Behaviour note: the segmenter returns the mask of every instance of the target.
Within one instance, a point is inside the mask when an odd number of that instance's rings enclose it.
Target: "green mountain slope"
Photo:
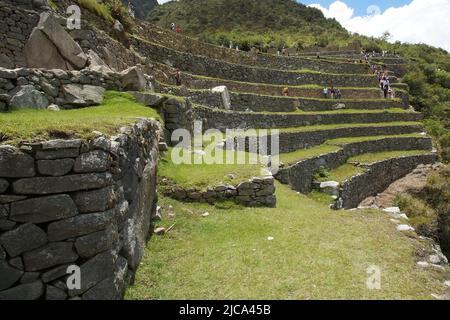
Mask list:
[[[211,42],[227,45],[231,40],[242,48],[253,45],[262,46],[274,45],[281,46],[285,44],[290,46],[295,45],[305,46],[319,42],[324,42],[324,39],[330,38],[343,41],[349,38],[348,32],[334,19],[326,19],[320,10],[307,7],[292,0],[180,0],[166,3],[157,7],[149,13],[147,20],[163,27],[169,27],[172,22],[180,25],[184,32]]]

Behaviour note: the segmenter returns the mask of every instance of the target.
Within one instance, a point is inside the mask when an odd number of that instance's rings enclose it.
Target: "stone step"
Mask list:
[[[245,93],[229,92],[231,103],[231,109],[236,111],[271,112],[290,112],[298,110],[309,111],[321,111],[343,109],[364,109],[368,110],[379,109],[404,108],[410,107],[398,99],[363,99],[359,100],[345,99],[323,99],[311,98],[289,97],[278,97]],[[197,104],[219,108],[224,108],[223,99],[221,93],[215,93],[209,90],[191,91],[188,94],[191,101]]]
[[[368,74],[345,74],[321,73],[314,71],[298,71],[298,72],[246,66],[222,61],[201,56],[193,55],[189,53],[173,50],[144,41],[135,41],[133,44],[137,52],[146,57],[151,57],[152,61],[168,66],[165,72],[170,74],[170,68],[175,68],[183,71],[181,78],[183,83],[192,75],[198,75],[246,82],[276,84],[283,85],[297,85],[314,84],[324,86],[330,86],[343,87],[347,86],[358,87],[375,87],[378,85],[377,80],[374,75]],[[391,77],[391,83],[399,82],[395,77]]]
[[[424,118],[421,113],[400,111],[388,112],[364,112],[364,110],[356,110],[341,112],[312,112],[270,113],[242,112],[213,109],[202,106],[194,106],[193,110],[193,119],[203,120],[203,129],[217,129],[222,130],[238,128],[256,128],[260,129],[281,128],[286,128],[321,125],[342,124],[346,124],[357,123],[361,124],[368,123],[379,123],[420,121]]]
[[[310,126],[293,128],[281,128],[278,132],[278,144],[279,148],[276,150],[271,150],[273,141],[276,141],[276,131],[264,129],[262,131],[252,130],[242,133],[239,137],[245,136],[246,138],[239,147],[232,143],[232,138],[227,139],[226,147],[229,148],[234,145],[237,150],[244,151],[249,151],[248,137],[253,137],[258,135],[262,141],[266,141],[268,153],[278,152],[285,153],[321,145],[328,140],[352,137],[363,137],[421,133],[424,129],[422,124],[414,122],[395,122],[393,123],[369,123],[363,124],[359,123],[332,125]],[[235,141],[239,138],[234,138]]]
[[[276,173],[275,177],[284,184],[288,184],[295,190],[304,193],[309,193],[312,189],[313,176],[322,169],[331,170],[335,169],[343,165],[351,158],[362,154],[392,151],[400,151],[421,150],[432,151],[432,138],[415,134],[404,135],[359,137],[326,141],[323,145],[309,149],[299,150],[290,153],[280,154],[281,169]]]
[[[222,86],[226,86],[230,92],[245,94],[253,94],[276,97],[283,97],[283,91],[286,86],[243,82],[214,78],[198,77],[192,76],[192,79],[183,82],[184,85],[191,89],[187,92],[179,87],[167,84],[172,80],[157,72],[154,76],[162,82],[157,81],[154,88],[159,92],[182,96],[186,95],[192,90],[208,90],[215,87]],[[383,98],[383,92],[376,87],[339,87],[343,98],[346,99],[378,99]],[[295,97],[323,99],[323,86],[288,86],[290,97]],[[397,89],[394,90],[395,98],[401,99],[406,104],[408,104],[408,98],[407,87],[400,83],[391,85]]]
[[[206,56],[213,59],[223,60],[228,62],[260,67],[267,67],[275,69],[293,70],[308,69],[326,72],[347,74],[367,73],[369,67],[365,64],[357,64],[338,61],[329,61],[319,60],[315,57],[283,56],[279,56],[270,54],[239,51],[206,43],[190,37],[180,34],[175,34],[168,30],[160,28],[156,26],[144,23],[143,27],[145,31],[143,35],[148,40],[159,45],[167,47],[176,50],[190,53],[196,55]]]

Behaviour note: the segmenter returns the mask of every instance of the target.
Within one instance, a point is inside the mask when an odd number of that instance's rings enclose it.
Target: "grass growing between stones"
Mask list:
[[[16,144],[22,141],[36,141],[57,138],[88,138],[93,137],[92,131],[95,130],[107,134],[114,134],[122,126],[136,122],[137,118],[151,118],[160,119],[155,110],[138,103],[134,99],[131,95],[125,93],[111,92],[106,92],[104,101],[100,106],[54,112],[46,110],[39,110],[27,109],[19,110],[8,113],[0,113],[0,142],[6,144]]]
[[[176,225],[169,233],[162,237],[153,236],[149,243],[137,274],[134,286],[128,288],[126,299],[432,299],[431,294],[444,291],[442,280],[449,275],[417,267],[413,256],[420,243],[396,231],[395,226],[386,215],[378,211],[332,211],[326,205],[296,193],[287,186],[277,184],[277,209],[247,208],[229,204],[211,206],[200,204],[185,204],[163,197],[160,202],[164,209],[163,220],[157,224],[163,226]],[[368,290],[366,286],[368,268],[374,264],[381,269],[381,290]],[[174,217],[169,217],[167,213],[169,204],[173,206]],[[206,218],[200,217],[206,210],[211,214]],[[270,235],[274,241],[267,240]]]
[[[223,164],[209,164],[203,160],[203,156],[199,154],[187,154],[188,161],[181,164],[174,163],[174,154],[184,155],[187,151],[180,148],[170,148],[163,158],[159,161],[158,176],[169,178],[179,186],[186,188],[197,188],[204,189],[222,184],[228,184],[235,185],[251,178],[261,176],[262,164],[252,164],[249,160],[249,154],[244,152],[228,151],[217,159],[221,159]],[[231,159],[238,159],[238,157],[244,160],[244,164],[239,164],[235,161],[231,164],[227,164],[227,155],[231,155]]]

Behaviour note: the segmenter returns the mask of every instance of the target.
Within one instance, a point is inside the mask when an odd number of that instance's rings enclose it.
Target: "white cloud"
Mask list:
[[[389,31],[392,36],[391,41],[399,41],[413,43],[424,43],[443,48],[450,52],[450,0],[413,0],[410,4],[396,8],[392,7],[382,12],[377,12],[363,16],[354,16],[354,10],[342,1],[336,1],[326,8],[318,4],[313,4],[309,6],[320,9],[327,18],[335,18],[349,31],[371,36],[380,37],[384,31]]]

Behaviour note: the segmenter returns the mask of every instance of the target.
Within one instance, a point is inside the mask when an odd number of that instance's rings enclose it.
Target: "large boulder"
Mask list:
[[[41,30],[35,28],[32,32],[24,48],[24,52],[28,68],[35,68],[58,69],[69,70],[73,70],[73,67],[68,63],[65,60],[58,51],[54,45]]]
[[[26,108],[41,109],[45,109],[50,105],[49,101],[45,95],[39,91],[35,89],[32,85],[26,85],[21,87],[19,91],[11,98],[10,103],[10,109],[22,109]]]
[[[121,76],[122,86],[123,84],[124,89],[132,91],[137,91],[142,90],[147,88],[147,80],[146,80],[144,72],[141,66],[137,65],[137,66],[132,67],[122,71]]]
[[[86,66],[88,59],[80,47],[64,29],[53,15],[49,12],[42,12],[38,25],[31,34],[25,46],[24,51],[28,67],[38,68],[55,69],[72,70],[76,69],[78,70],[82,69]]]
[[[89,50],[87,55],[88,57],[88,69],[94,71],[104,74],[113,72],[111,68],[92,50]]]
[[[105,92],[104,88],[97,86],[88,85],[72,84],[67,84],[62,87],[62,91],[66,99],[66,103],[70,105],[83,107],[102,104],[103,98]]]

